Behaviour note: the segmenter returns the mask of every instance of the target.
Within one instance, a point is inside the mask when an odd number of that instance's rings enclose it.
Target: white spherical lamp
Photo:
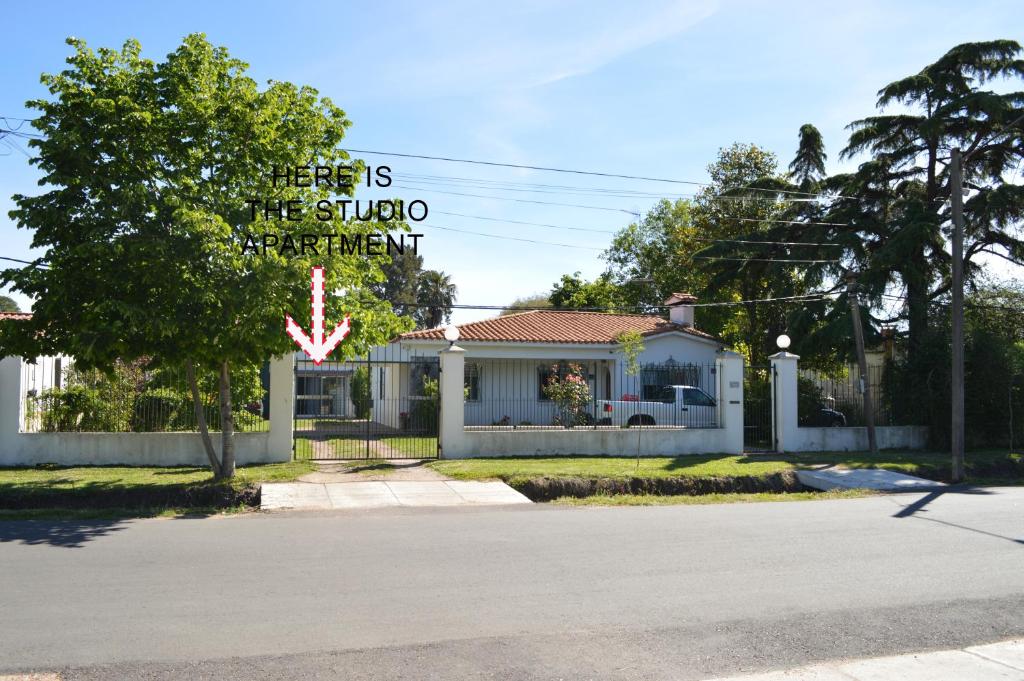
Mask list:
[[[785,334],[780,334],[777,338],[776,342],[779,349],[783,351],[787,350],[790,346],[791,340],[789,336]]]
[[[460,336],[460,332],[457,326],[453,325],[450,325],[445,328],[444,333],[444,337],[449,343],[453,343],[457,341]]]

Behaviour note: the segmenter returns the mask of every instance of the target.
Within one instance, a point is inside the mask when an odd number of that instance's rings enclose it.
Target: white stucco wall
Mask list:
[[[791,444],[787,444],[785,451],[799,452],[804,451],[864,451],[868,449],[867,427],[797,427],[796,436]],[[876,438],[879,449],[924,449],[927,444],[928,429],[924,426],[876,426]]]
[[[725,428],[693,429],[659,428],[655,428],[539,430],[465,430],[460,448],[444,450],[444,458],[511,456],[565,456],[578,455],[637,456],[638,447],[640,456],[669,456],[708,453],[740,453],[732,451],[729,435]]]
[[[22,433],[22,359],[17,357],[7,357],[0,361],[0,465],[34,465],[42,463],[53,463],[63,465],[187,465],[206,466],[208,462],[198,433]],[[235,433],[237,465],[290,461],[292,456],[293,358],[289,356],[271,361],[270,380],[270,431],[260,433]],[[214,445],[219,451],[220,433],[211,433]]]

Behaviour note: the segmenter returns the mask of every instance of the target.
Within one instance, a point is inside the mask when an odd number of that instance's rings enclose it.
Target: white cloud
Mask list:
[[[656,0],[645,2],[607,4],[570,0],[562,3],[544,3],[498,9],[497,5],[454,5],[439,14],[433,4],[429,14],[411,18],[406,39],[414,57],[379,61],[378,67],[403,84],[403,90],[438,96],[485,93],[530,88],[589,73],[629,53],[679,34],[712,14],[717,7],[717,0]],[[460,38],[456,41],[434,42],[430,35],[444,33],[450,36],[454,27]]]

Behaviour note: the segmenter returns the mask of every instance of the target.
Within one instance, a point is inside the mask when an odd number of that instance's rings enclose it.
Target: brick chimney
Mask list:
[[[694,327],[694,305],[697,301],[696,297],[688,293],[673,293],[664,303],[669,309],[669,319],[673,323],[688,327]]]

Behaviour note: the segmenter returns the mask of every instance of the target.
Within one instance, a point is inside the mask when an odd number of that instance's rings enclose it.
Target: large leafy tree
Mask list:
[[[552,306],[556,308],[593,308],[603,311],[610,311],[621,306],[618,288],[611,280],[611,275],[607,273],[602,274],[593,281],[587,281],[582,278],[579,271],[571,275],[563,275],[559,281],[555,283],[548,298]]]
[[[16,301],[10,297],[0,295],[0,312],[16,312],[20,311],[19,307]]]
[[[457,286],[451,282],[450,276],[442,271],[427,270],[420,275],[417,287],[417,302],[418,306],[414,316],[416,320],[417,328],[433,328],[450,321],[451,313],[457,294]]]
[[[552,304],[547,294],[539,293],[533,295],[517,298],[506,307],[499,312],[499,316],[504,316],[526,310],[538,308],[551,308]]]
[[[848,252],[861,272],[861,281],[873,297],[894,291],[907,299],[904,314],[908,324],[908,360],[917,364],[928,329],[930,303],[943,298],[949,292],[951,264],[950,243],[951,228],[949,166],[951,150],[958,147],[964,151],[963,179],[968,195],[964,202],[965,233],[964,272],[969,284],[980,272],[979,256],[988,253],[1017,264],[1024,263],[1021,221],[1024,216],[1024,187],[1012,181],[1024,158],[1024,133],[1020,124],[1012,125],[1024,112],[1024,92],[1012,89],[1024,75],[1021,47],[1016,41],[1000,40],[957,45],[918,73],[889,84],[879,91],[878,107],[883,110],[896,107],[900,110],[855,121],[843,157],[870,156],[855,172],[830,177],[825,188],[837,195],[829,215],[833,221],[850,225],[835,228],[836,239],[853,234],[862,245]],[[1000,81],[1012,83],[1009,92],[998,92],[990,86]]]
[[[625,227],[615,235],[609,247],[601,256],[607,264],[608,279],[619,289],[617,295],[624,308],[653,311],[674,292],[700,292],[706,286],[706,277],[692,265],[691,256],[704,247],[706,243],[694,241],[699,232],[693,221],[692,204],[686,200],[680,199],[675,201],[661,200],[640,220]]]
[[[380,298],[391,303],[394,312],[399,315],[410,315],[414,310],[422,268],[423,258],[410,250],[406,250],[402,253],[395,252],[381,268],[384,276],[383,280],[370,286],[374,293]]]
[[[43,135],[32,141],[44,191],[36,196],[17,195],[11,216],[23,228],[33,230],[33,247],[45,250],[38,265],[4,271],[2,281],[35,299],[32,320],[5,328],[2,352],[30,356],[58,352],[73,355],[80,365],[109,369],[116,361],[148,356],[160,363],[184,365],[191,379],[203,444],[216,477],[231,477],[235,466],[231,390],[232,371],[296,349],[283,330],[286,312],[309,327],[310,266],[323,265],[327,291],[344,290],[345,295],[327,298],[327,320],[336,321],[351,313],[352,331],[341,352],[358,353],[406,328],[387,305],[366,289],[382,277],[375,258],[302,255],[269,251],[264,255],[242,254],[248,232],[274,231],[363,234],[387,228],[373,223],[316,222],[309,207],[318,200],[351,195],[351,187],[270,187],[271,170],[313,164],[335,166],[351,162],[339,146],[350,123],[342,110],[311,88],[272,80],[264,89],[245,74],[248,66],[196,33],[159,63],[143,57],[137,41],[127,41],[121,50],[88,48],[82,40],[68,40],[74,50],[64,71],[41,77],[51,96],[27,104],[41,112],[34,124]],[[201,371],[218,374],[223,445],[219,455],[213,450],[194,377]],[[299,202],[308,207],[297,221],[251,224],[247,200],[255,198]]]

